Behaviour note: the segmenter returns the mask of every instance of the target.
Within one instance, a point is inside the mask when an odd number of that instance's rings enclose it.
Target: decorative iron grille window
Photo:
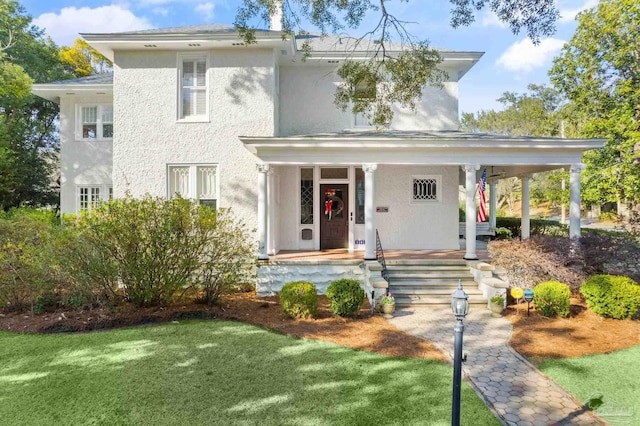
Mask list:
[[[413,177],[413,201],[438,201],[439,199],[438,189],[439,185],[439,179],[436,177]]]
[[[301,175],[300,188],[300,210],[301,214],[300,219],[300,224],[313,224],[314,215],[313,214],[313,201],[314,197],[313,182],[313,168],[301,168],[300,171]]]
[[[365,211],[364,207],[365,193],[365,176],[364,172],[362,168],[356,168],[355,171],[356,195],[355,218],[355,224],[365,224]]]
[[[189,198],[198,201],[200,205],[205,205],[215,209],[217,208],[218,190],[218,169],[216,165],[169,165],[168,170],[169,198],[174,198],[178,196],[185,198]]]

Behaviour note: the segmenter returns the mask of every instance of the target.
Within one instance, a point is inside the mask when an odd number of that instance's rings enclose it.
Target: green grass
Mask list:
[[[544,361],[539,368],[546,374],[585,404],[592,398],[601,396],[602,404],[595,411],[614,424],[640,424],[640,346],[601,355],[591,355],[572,359],[550,360]],[[634,413],[631,418],[621,414],[626,414],[630,411]]]
[[[452,368],[433,360],[388,357],[317,341],[296,339],[245,324],[219,321],[201,321],[76,335],[27,335],[0,332],[0,423],[9,420],[11,425],[78,425],[91,424],[120,425],[128,424],[171,425],[215,424],[220,425],[322,425],[331,424],[354,425],[450,425]],[[462,425],[498,425],[497,421],[467,384],[462,385]]]

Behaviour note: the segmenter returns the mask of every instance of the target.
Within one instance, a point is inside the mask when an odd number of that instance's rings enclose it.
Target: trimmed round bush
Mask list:
[[[283,313],[286,317],[293,318],[302,318],[317,316],[317,289],[314,284],[307,282],[289,282],[283,286],[279,294]]]
[[[351,316],[358,312],[364,302],[365,297],[364,292],[357,280],[351,279],[342,279],[331,282],[327,290],[327,296],[330,300],[330,309],[335,315],[344,316]]]
[[[557,281],[547,281],[537,285],[534,289],[534,302],[537,310],[545,317],[553,317],[557,316],[566,317],[570,315],[570,302],[571,292],[568,285]]]
[[[599,315],[619,319],[631,318],[639,313],[640,307],[640,285],[632,279],[623,276],[605,275],[594,275],[586,280],[582,285],[579,292],[585,297],[586,303],[589,308]]]
[[[502,240],[508,239],[512,238],[512,233],[510,229],[502,227],[500,227],[495,229],[495,234],[497,239]]]

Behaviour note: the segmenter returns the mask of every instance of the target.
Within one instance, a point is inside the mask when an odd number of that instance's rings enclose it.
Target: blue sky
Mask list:
[[[547,72],[551,65],[551,60],[560,50],[564,42],[569,40],[577,25],[574,18],[579,11],[597,5],[598,0],[556,0],[561,13],[556,32],[553,36],[542,40],[538,46],[534,46],[524,35],[514,35],[488,11],[477,12],[475,23],[465,28],[454,29],[449,25],[450,3],[446,0],[410,0],[406,2],[391,0],[387,4],[388,10],[399,18],[417,23],[409,27],[412,33],[422,39],[427,38],[433,46],[458,50],[481,51],[486,52],[483,58],[461,81],[459,91],[461,112],[475,112],[482,109],[499,109],[501,105],[495,101],[504,91],[523,92],[530,83],[543,84],[548,82]],[[232,23],[240,0],[20,0],[37,25],[42,28],[60,45],[70,45],[80,32],[112,32],[207,23]]]

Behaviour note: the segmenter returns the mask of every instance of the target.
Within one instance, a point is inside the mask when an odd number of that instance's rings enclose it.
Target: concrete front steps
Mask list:
[[[474,279],[465,260],[445,259],[405,259],[401,260],[387,260],[387,268],[389,272],[390,280],[389,290],[393,295],[398,306],[417,305],[450,305],[452,294],[458,286],[458,282],[461,281],[463,288],[468,295],[470,304],[486,305],[487,302]]]

